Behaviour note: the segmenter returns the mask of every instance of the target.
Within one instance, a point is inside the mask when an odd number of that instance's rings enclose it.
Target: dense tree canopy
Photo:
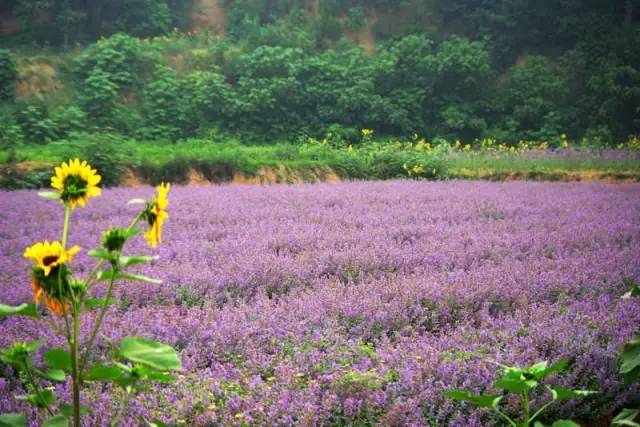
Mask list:
[[[22,97],[9,107],[29,140],[46,140],[73,130],[81,116],[94,128],[107,128],[145,138],[180,138],[206,133],[210,128],[287,138],[339,129],[347,135],[365,126],[390,135],[420,134],[468,140],[492,136],[508,142],[524,139],[555,140],[563,132],[575,137],[592,136],[611,143],[640,132],[640,52],[633,47],[640,45],[640,6],[636,0],[548,0],[533,2],[522,0],[348,0],[221,0],[225,15],[224,38],[201,38],[178,44],[172,35],[166,45],[141,39],[171,33],[176,26],[185,31],[192,29],[191,17],[199,12],[200,2],[170,0],[98,1],[74,0],[4,0],[3,19],[16,19],[20,31],[6,32],[0,40],[18,54],[25,44],[63,48],[77,42],[93,42],[74,58],[66,104]],[[0,50],[0,74],[5,104],[13,102],[13,88],[19,78],[13,53]],[[375,46],[356,46],[362,37],[375,39]],[[175,64],[187,56],[197,59]]]

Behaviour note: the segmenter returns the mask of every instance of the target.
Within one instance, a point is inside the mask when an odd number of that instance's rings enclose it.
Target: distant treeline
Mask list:
[[[0,52],[0,96],[5,100],[0,115],[0,145],[20,138],[34,143],[63,138],[73,130],[109,129],[144,139],[176,139],[206,134],[212,129],[276,140],[332,132],[357,141],[361,128],[374,128],[378,134],[441,136],[451,140],[490,137],[507,142],[522,140],[558,140],[561,134],[615,143],[640,132],[640,6],[637,1],[519,0],[406,0],[316,0],[219,0],[225,11],[224,38],[209,37],[203,29],[196,35],[190,34],[192,17],[198,14],[201,2],[153,0],[116,1],[10,0],[1,5],[4,19],[16,19],[19,28],[0,39],[13,49]],[[102,36],[107,36],[81,50],[75,49],[64,67],[65,96],[14,97],[22,52],[35,46],[50,46],[49,53],[79,42],[92,42]],[[353,46],[373,38],[375,46]]]

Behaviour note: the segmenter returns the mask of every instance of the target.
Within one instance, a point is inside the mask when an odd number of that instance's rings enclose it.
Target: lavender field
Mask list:
[[[383,182],[274,186],[175,187],[172,191],[163,244],[155,251],[160,257],[146,272],[165,281],[162,285],[127,283],[118,285],[117,300],[103,329],[108,339],[117,340],[126,335],[141,335],[170,344],[179,350],[184,367],[177,382],[136,399],[125,425],[138,425],[140,415],[191,426],[218,425],[354,425],[475,426],[499,424],[490,412],[444,398],[443,391],[452,387],[481,391],[497,377],[498,368],[491,360],[507,364],[527,364],[542,360],[570,359],[570,370],[558,380],[561,385],[600,392],[587,398],[554,404],[546,416],[584,420],[605,417],[632,400],[638,389],[624,386],[618,372],[617,351],[638,330],[640,306],[637,300],[620,298],[632,281],[640,281],[640,184],[428,182]],[[32,191],[0,192],[0,301],[11,305],[33,300],[28,264],[22,257],[24,248],[40,239],[57,239],[63,214]],[[83,236],[97,236],[109,226],[127,224],[134,210],[125,201],[153,194],[152,188],[107,189],[87,207],[73,212],[77,227],[70,232],[70,243],[83,248],[77,258],[86,270],[91,263],[85,252],[100,243]],[[16,340],[48,338],[47,346],[62,345],[43,324],[27,318],[0,318],[0,348]],[[96,410],[84,420],[91,426],[107,423],[116,409],[110,406],[109,389],[101,385],[82,395]],[[17,377],[0,378],[0,412],[28,412],[32,409],[13,399],[20,387]],[[131,253],[149,253],[142,240],[132,243]],[[64,384],[56,386],[60,395],[69,396]],[[86,335],[91,327],[91,312],[84,323]]]

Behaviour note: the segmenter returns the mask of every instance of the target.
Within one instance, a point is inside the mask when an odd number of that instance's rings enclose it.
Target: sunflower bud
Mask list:
[[[102,246],[109,252],[117,252],[121,251],[125,243],[129,236],[129,232],[128,234],[127,231],[120,228],[113,228],[104,233],[102,241]]]

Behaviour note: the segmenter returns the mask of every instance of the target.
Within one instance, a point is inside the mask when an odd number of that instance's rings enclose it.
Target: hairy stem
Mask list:
[[[44,399],[41,391],[34,377],[28,362],[24,362],[25,371],[27,374],[29,382],[33,388],[40,401],[44,406],[45,410],[52,416],[55,415],[51,409]]]
[[[131,394],[129,390],[127,390],[126,393],[125,397],[123,401],[120,409],[114,418],[111,424],[111,427],[117,427],[119,421],[122,416],[127,410],[129,405]]]
[[[78,313],[78,305],[77,301],[73,301],[72,311],[73,323],[73,336],[71,344],[72,381],[73,383],[73,427],[80,427],[80,378],[78,362],[78,344],[80,320]]]
[[[87,344],[81,359],[80,368],[80,374],[82,377],[91,350],[109,305],[109,301],[111,297],[115,280],[115,270],[113,275],[111,277],[104,301],[100,309],[100,311],[92,329],[89,340]]]

